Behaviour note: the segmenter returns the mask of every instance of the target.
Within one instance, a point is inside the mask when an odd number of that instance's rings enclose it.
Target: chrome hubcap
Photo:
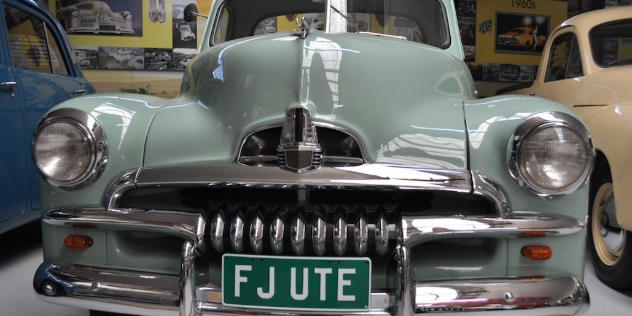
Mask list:
[[[616,252],[620,251],[623,245],[623,230],[619,226],[616,217],[616,213],[615,202],[614,197],[609,197],[605,202],[601,210],[601,214],[599,220],[600,229],[600,233],[606,245],[611,252]]]
[[[606,183],[600,187],[595,197],[594,203],[592,207],[592,221],[591,225],[592,229],[593,241],[596,252],[603,264],[610,266],[615,265],[618,261],[624,247],[625,233],[627,232],[619,226],[616,216],[616,207],[612,183]]]

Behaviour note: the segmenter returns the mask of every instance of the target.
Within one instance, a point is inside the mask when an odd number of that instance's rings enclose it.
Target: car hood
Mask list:
[[[371,35],[345,34],[332,34],[314,31],[303,39],[295,33],[281,33],[231,41],[215,46],[193,59],[184,75],[180,97],[172,100],[158,112],[150,129],[146,149],[146,165],[151,166],[213,160],[233,161],[238,153],[240,144],[249,133],[265,127],[283,125],[289,109],[299,107],[309,110],[316,124],[347,131],[360,142],[368,162],[402,164],[433,168],[466,169],[466,136],[462,105],[464,100],[473,97],[473,83],[465,64],[440,49],[403,40]]]

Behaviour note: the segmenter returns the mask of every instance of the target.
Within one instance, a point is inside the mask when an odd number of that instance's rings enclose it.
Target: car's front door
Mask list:
[[[30,175],[28,166],[27,141],[24,110],[22,104],[22,96],[15,75],[8,64],[10,54],[4,19],[0,14],[0,53],[0,223],[18,216],[24,212],[29,200],[28,193]]]
[[[40,119],[49,109],[71,97],[94,92],[94,88],[83,78],[74,73],[77,69],[73,68],[72,53],[68,48],[61,34],[48,18],[21,2],[2,2],[3,17],[1,26],[3,31],[2,46],[5,51],[4,57],[6,77],[17,84],[11,89],[3,89],[2,101],[3,121],[11,122],[12,126],[6,125],[1,126],[0,130],[12,129],[0,136],[12,135],[11,147],[2,142],[3,168],[10,169],[0,175],[5,193],[7,199],[16,200],[13,204],[18,205],[17,199],[23,200],[27,202],[20,202],[21,209],[32,210],[39,209],[39,177],[34,169],[30,144],[31,138]],[[9,216],[19,215],[20,211],[16,209]],[[1,202],[0,208],[4,209],[6,204]],[[21,137],[16,135],[20,129]]]

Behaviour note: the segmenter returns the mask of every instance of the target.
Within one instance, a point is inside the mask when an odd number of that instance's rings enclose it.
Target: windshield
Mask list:
[[[597,26],[592,29],[589,34],[591,48],[594,61],[597,65],[604,67],[612,67],[632,64],[632,19],[627,19],[608,23]]]
[[[227,0],[219,12],[218,20],[211,45],[234,39],[261,34],[300,30],[303,17],[309,21],[310,28],[335,33],[371,33],[380,35],[395,36],[404,39],[443,48],[449,46],[448,22],[443,4],[437,0],[280,0]],[[331,9],[326,11],[328,4]]]

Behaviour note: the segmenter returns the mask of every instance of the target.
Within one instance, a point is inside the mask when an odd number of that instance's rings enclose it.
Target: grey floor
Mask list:
[[[42,260],[41,237],[39,223],[33,223],[0,235],[0,286],[0,316],[28,316],[35,315],[58,316],[88,316],[89,314],[87,310],[55,305],[39,300],[35,295],[31,285],[34,272]],[[627,315],[632,315],[632,291],[624,292],[617,292],[603,285],[594,274],[590,260],[586,260],[585,281],[590,293],[591,303],[589,311],[585,315],[594,316]],[[502,313],[491,313],[491,315],[498,315]]]

